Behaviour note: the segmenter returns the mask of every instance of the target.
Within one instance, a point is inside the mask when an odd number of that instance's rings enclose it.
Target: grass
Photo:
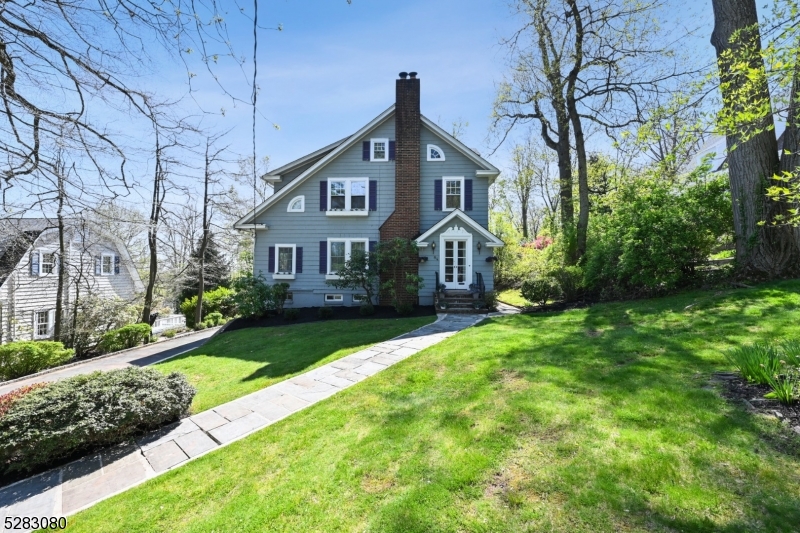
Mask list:
[[[522,297],[519,289],[507,289],[498,293],[498,300],[511,305],[518,307],[525,307],[530,306],[530,303]]]
[[[231,445],[71,517],[70,532],[218,531],[511,532],[539,531],[578,532],[744,532],[797,530],[800,523],[800,454],[797,437],[776,422],[752,415],[723,399],[709,380],[713,372],[732,369],[722,352],[735,346],[778,338],[800,338],[800,281],[768,284],[752,289],[688,293],[664,299],[606,304],[562,312],[494,318],[454,336],[330,398]]]
[[[217,336],[201,347],[153,366],[166,374],[175,371],[184,373],[198,391],[191,408],[196,414],[330,362],[434,321],[435,316],[426,317],[316,322],[307,324],[265,328],[253,328],[233,331]]]

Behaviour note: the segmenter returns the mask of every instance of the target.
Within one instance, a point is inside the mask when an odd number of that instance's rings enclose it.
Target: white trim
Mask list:
[[[473,219],[460,210],[453,210],[449,215],[445,217],[415,240],[418,246],[424,247],[428,245],[427,239],[444,227],[457,217],[489,241],[484,244],[488,247],[500,247],[504,246],[504,242],[484,228]]]
[[[427,161],[432,162],[442,162],[446,160],[444,151],[438,146],[433,144],[427,144],[427,148],[426,153],[427,157]],[[432,158],[431,153],[432,149],[439,153],[440,157],[438,158]]]
[[[42,339],[50,337],[52,334],[51,332],[54,326],[54,309],[37,309],[33,311],[33,330],[32,335],[34,339]],[[40,313],[46,313],[46,323],[47,329],[45,334],[39,334],[39,325],[41,324],[38,319]]]
[[[296,244],[274,244],[274,259],[275,271],[272,276],[273,279],[287,280],[295,279],[296,269]],[[279,252],[280,248],[292,248],[292,272],[278,272],[279,264]]]
[[[54,251],[50,252],[39,250],[35,250],[38,255],[38,277],[48,276],[56,274],[57,276],[57,271],[56,267],[57,263],[57,252]],[[44,255],[49,255],[52,257],[52,261],[48,264],[51,264],[51,272],[45,272],[43,267],[44,265]]]
[[[345,242],[345,262],[349,260],[351,255],[351,246],[353,242],[364,242],[365,246],[365,252],[369,253],[369,238],[353,238],[329,237],[327,240],[327,263],[326,267],[327,269],[326,280],[331,279],[339,279],[338,275],[331,272],[331,242]]]
[[[239,225],[235,225],[234,228],[240,230],[253,230],[251,229],[260,230],[269,230],[268,226],[264,224],[243,224]]]
[[[100,272],[100,276],[111,276],[115,275],[114,272],[115,261],[114,260],[115,254],[103,253],[99,256],[101,257]],[[104,272],[104,263],[106,257],[110,257],[110,272]]]
[[[287,207],[287,212],[294,213],[303,213],[305,209],[305,195],[299,195],[289,201]],[[293,204],[298,201],[300,201],[300,208],[292,208]]]
[[[280,181],[281,175],[289,172],[316,158],[322,157],[325,153],[329,152],[339,146],[349,138],[348,136],[302,157],[292,161],[261,176],[261,179],[268,181]]]
[[[370,162],[389,162],[389,138],[370,138]],[[374,154],[375,150],[375,144],[380,142],[384,143],[385,151],[384,149],[385,157],[380,159],[376,158]]]
[[[367,295],[362,293],[357,293],[359,294],[352,294],[352,302],[355,303],[361,303],[369,301],[367,298]],[[358,297],[360,299],[355,299]]]
[[[327,180],[327,196],[328,194],[326,216],[367,216],[370,208],[369,201],[369,177],[355,177],[343,178],[329,177]],[[340,210],[332,210],[331,182],[345,182],[345,208]],[[353,210],[351,207],[352,187],[352,183],[361,181],[365,183],[365,208],[361,210]]]
[[[344,151],[348,149],[360,141],[371,131],[380,125],[391,117],[395,108],[394,104],[346,140],[307,169],[284,187],[256,207],[255,212],[251,211],[240,219],[234,224],[234,228],[241,229],[242,225],[253,222],[255,218],[261,215],[265,210],[299,186],[308,178]]]
[[[468,288],[472,281],[472,246],[473,238],[472,234],[463,227],[460,227],[456,224],[440,234],[439,241],[439,245],[440,283],[442,283],[449,289],[453,289]],[[446,247],[445,243],[451,241],[453,242],[454,262],[457,260],[457,242],[465,242],[465,263],[464,282],[458,284],[457,275],[454,269],[454,280],[449,283],[446,280],[446,263],[445,259]],[[455,262],[453,267],[455,270]]]
[[[463,176],[442,176],[442,210],[449,212],[457,209],[464,210],[465,200],[465,180]],[[456,181],[460,181],[460,208],[447,208],[447,181],[453,182]]]
[[[324,296],[324,300],[327,304],[328,302],[335,303],[343,303],[343,294],[331,293],[325,293]],[[329,300],[329,297],[333,297],[331,298]]]

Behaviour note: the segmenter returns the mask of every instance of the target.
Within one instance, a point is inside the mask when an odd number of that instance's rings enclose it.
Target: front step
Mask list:
[[[470,291],[460,290],[450,290],[445,297],[440,297],[438,293],[434,295],[434,301],[437,312],[448,313],[485,313],[486,311],[482,299],[475,299]],[[475,303],[480,303],[481,308],[475,309]],[[444,308],[442,305],[443,303],[447,305]]]

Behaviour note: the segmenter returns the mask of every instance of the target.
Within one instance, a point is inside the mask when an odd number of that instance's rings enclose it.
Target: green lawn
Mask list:
[[[530,305],[530,303],[522,297],[519,289],[507,289],[498,293],[498,300],[511,305],[519,307],[525,307]]]
[[[730,370],[720,351],[746,342],[781,337],[800,337],[800,281],[769,284],[752,289],[689,293],[664,299],[606,304],[566,312],[494,318],[452,337],[336,395],[229,446],[88,509],[70,519],[70,531],[212,531],[525,532],[703,531],[708,532],[797,531],[800,523],[800,437],[721,398],[709,379],[713,371]]]
[[[153,366],[164,373],[176,371],[186,374],[189,380],[198,390],[192,405],[192,412],[201,412],[325,364],[370,346],[433,322],[436,316],[411,318],[330,321],[265,328],[253,328],[233,331],[217,336],[206,344],[192,351]]]

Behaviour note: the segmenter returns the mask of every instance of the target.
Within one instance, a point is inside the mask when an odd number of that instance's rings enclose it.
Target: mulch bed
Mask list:
[[[317,322],[327,320],[377,319],[390,319],[431,316],[436,316],[435,306],[415,306],[411,314],[400,316],[392,306],[374,306],[375,314],[367,316],[361,316],[359,306],[345,307],[347,306],[335,307],[328,307],[333,310],[333,317],[328,319],[321,319],[318,315],[319,307],[298,308],[299,314],[295,320],[287,320],[283,316],[275,315],[254,319],[237,318],[226,326],[225,332],[248,328],[274,327],[302,323]]]
[[[782,404],[778,400],[763,398],[771,390],[768,386],[749,383],[738,374],[730,373],[718,373],[714,375],[714,379],[722,384],[722,395],[729,400],[743,404],[748,410],[776,418],[793,429],[800,435],[800,401],[789,406]]]

